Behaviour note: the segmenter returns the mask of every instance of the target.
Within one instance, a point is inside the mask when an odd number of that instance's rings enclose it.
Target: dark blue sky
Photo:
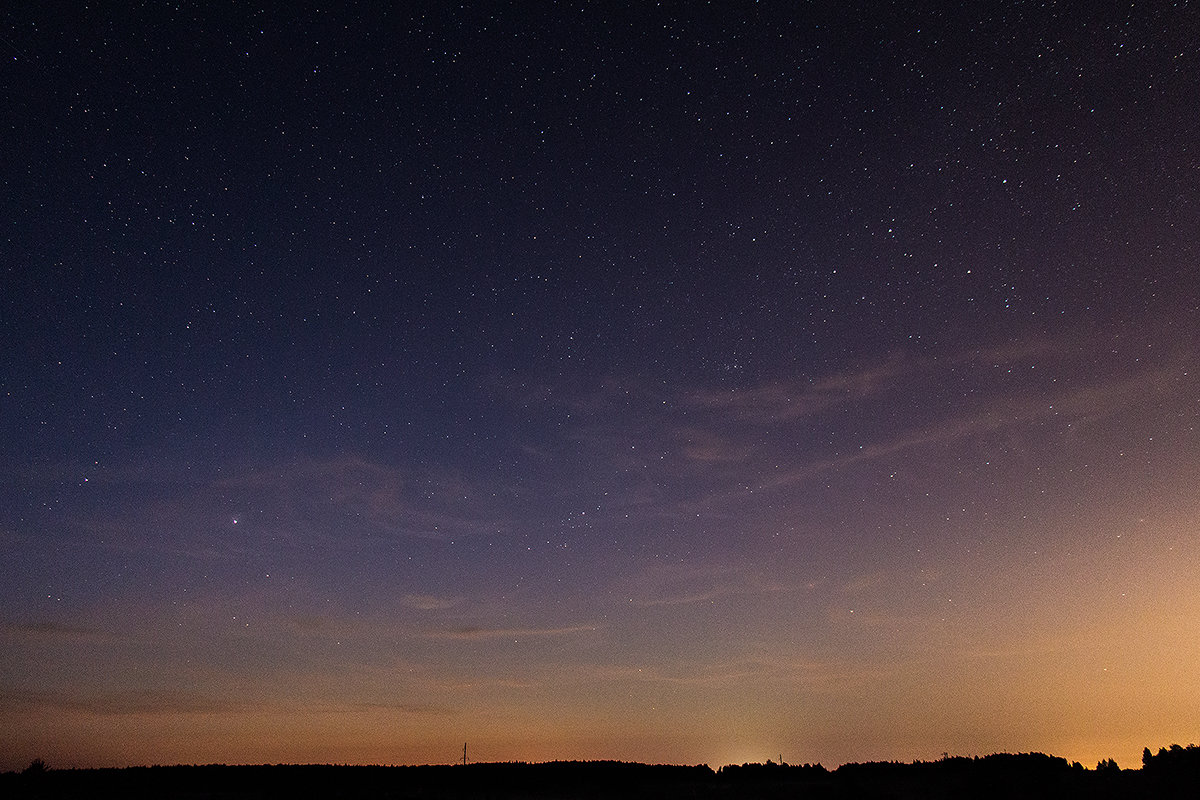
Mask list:
[[[463,737],[481,742],[481,759],[606,757],[682,761],[914,758],[953,752],[1045,749],[1088,761],[1193,738],[1197,695],[1170,677],[1200,657],[1178,634],[1195,620],[1196,369],[1200,166],[1200,15],[1188,2],[1097,8],[1016,3],[957,10],[907,4],[286,4],[270,8],[189,3],[129,8],[24,5],[3,12],[0,123],[0,543],[1,696],[11,764],[285,760],[450,761]]]

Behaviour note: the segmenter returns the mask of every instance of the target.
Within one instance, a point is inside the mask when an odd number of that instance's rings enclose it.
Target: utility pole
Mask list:
[[[466,766],[468,762],[467,759],[467,744],[465,741],[463,747],[462,766]]]

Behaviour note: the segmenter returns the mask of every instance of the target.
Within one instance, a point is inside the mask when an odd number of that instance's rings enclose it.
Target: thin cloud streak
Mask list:
[[[424,638],[460,641],[484,641],[498,639],[517,639],[568,636],[583,633],[593,633],[601,628],[597,625],[578,625],[553,628],[495,628],[467,627],[450,630],[436,631],[427,631],[418,635]]]
[[[246,714],[263,712],[270,708],[270,704],[215,697],[192,691],[170,691],[148,690],[91,693],[68,690],[17,691],[7,693],[2,707],[7,711],[25,711],[41,709],[54,709],[100,716],[120,716],[153,714],[172,715]]]
[[[111,633],[97,629],[66,624],[53,621],[41,621],[37,622],[6,622],[0,623],[0,632],[15,636],[72,639],[108,639],[113,638]]]
[[[1063,393],[1055,398],[1014,397],[995,401],[975,414],[949,419],[934,427],[912,432],[896,439],[861,448],[856,452],[812,463],[758,484],[756,488],[761,491],[783,488],[805,482],[825,473],[839,470],[864,462],[876,461],[903,451],[951,442],[1058,417],[1077,423],[1091,423],[1103,418],[1114,416],[1129,407],[1150,401],[1155,391],[1164,387],[1175,371],[1164,369],[1147,372],[1131,378]]]
[[[358,701],[313,703],[304,698],[282,697],[270,700],[242,700],[235,697],[216,697],[210,694],[185,690],[175,691],[148,690],[89,693],[66,690],[18,691],[8,693],[0,703],[0,710],[11,713],[56,710],[98,716],[139,716],[154,715],[181,716],[303,714],[342,714],[381,711],[415,715],[442,716],[457,713],[454,708],[436,704]]]
[[[889,673],[878,667],[851,668],[827,662],[761,658],[745,658],[699,665],[683,670],[666,670],[658,666],[606,665],[579,665],[572,670],[572,679],[590,683],[641,683],[710,688],[767,681],[784,683],[793,687],[822,692],[840,691],[878,681]]]
[[[755,425],[772,424],[810,417],[833,407],[863,401],[889,389],[898,378],[913,371],[915,364],[900,358],[893,358],[885,364],[855,372],[842,373],[817,381],[775,382],[748,389],[733,389],[724,391],[698,390],[683,395],[681,401],[699,409],[722,412],[741,422]]]
[[[409,594],[403,596],[400,601],[402,605],[413,609],[429,611],[450,609],[462,603],[462,598],[454,597],[442,597],[430,595],[421,595]]]
[[[715,601],[719,599],[760,595],[764,596],[785,594],[794,591],[793,587],[765,578],[755,572],[744,569],[729,568],[679,567],[656,568],[639,576],[640,582],[653,584],[653,588],[635,589],[629,592],[633,597],[633,604],[639,607],[659,607],[682,606]]]

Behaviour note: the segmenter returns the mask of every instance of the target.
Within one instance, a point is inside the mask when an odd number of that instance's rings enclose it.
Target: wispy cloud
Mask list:
[[[18,636],[64,638],[73,639],[83,639],[106,638],[112,634],[96,629],[66,624],[53,621],[39,621],[35,622],[0,622],[0,631]]]
[[[752,455],[753,449],[751,445],[728,436],[721,435],[713,431],[689,426],[672,432],[673,437],[685,456],[692,461],[716,464],[721,463],[734,463],[743,461]]]
[[[906,432],[894,438],[875,442],[852,451],[809,462],[760,482],[756,487],[759,491],[782,488],[804,482],[826,473],[843,469],[859,463],[879,460],[904,451],[953,442],[1009,429],[1026,427],[1036,422],[1057,419],[1063,424],[1086,425],[1103,418],[1114,416],[1135,405],[1155,402],[1156,397],[1170,382],[1176,370],[1165,368],[1145,371],[1135,375],[1049,395],[1014,395],[995,399],[982,404],[972,413],[947,418],[931,426]]]
[[[27,712],[42,709],[52,708],[95,715],[110,716],[152,714],[177,715],[182,714],[250,713],[266,709],[266,704],[233,698],[220,698],[189,691],[148,690],[109,692],[91,692],[68,690],[7,691],[0,706],[6,710]]]
[[[92,692],[69,690],[7,691],[0,703],[0,711],[28,713],[49,709],[55,709],[98,716],[190,715],[295,714],[349,714],[379,711],[416,715],[445,715],[455,713],[454,709],[446,705],[392,701],[333,700],[313,702],[306,698],[290,698],[285,696],[269,700],[249,700],[234,695],[223,697],[186,690],[149,690],[106,692]]]
[[[348,528],[377,534],[442,539],[503,532],[511,526],[504,509],[497,507],[495,499],[501,494],[493,484],[478,485],[463,475],[449,472],[423,473],[370,461],[359,456],[351,455],[326,460],[309,460],[263,469],[227,479],[217,488],[244,495],[247,503],[270,504],[282,520],[305,524],[310,529],[319,524],[328,536],[343,535]]]
[[[348,703],[319,706],[314,709],[315,713],[328,713],[332,714],[381,711],[386,712],[397,712],[409,715],[419,715],[442,716],[456,714],[458,710],[449,706],[433,704],[392,703],[388,702],[363,702],[361,703]],[[307,713],[310,709],[306,707],[302,710]]]
[[[461,603],[463,599],[455,597],[445,597],[429,595],[406,594],[401,599],[401,604],[407,607],[419,610],[442,610],[451,608]]]
[[[541,687],[545,684],[539,680],[522,679],[484,675],[448,679],[443,677],[430,677],[425,679],[423,683],[430,691],[458,693],[465,691],[508,690],[524,690]]]
[[[580,665],[571,672],[574,679],[591,682],[645,683],[712,688],[762,681],[779,682],[816,691],[834,691],[861,685],[877,679],[881,673],[878,669],[815,660],[809,661],[779,657],[749,657],[669,668],[653,665]]]
[[[465,641],[482,641],[500,639],[522,639],[555,637],[597,632],[600,626],[593,624],[560,627],[538,628],[502,628],[464,627],[447,630],[428,631],[422,634],[423,638]]]
[[[386,541],[417,539],[448,541],[503,533],[513,528],[513,516],[502,487],[448,472],[425,472],[377,463],[355,455],[328,459],[310,459],[224,471],[223,475],[158,486],[120,484],[116,476],[110,476],[105,489],[112,497],[100,510],[72,520],[82,545],[126,553],[150,550],[195,561],[230,562],[262,558],[265,545],[277,550],[282,544],[305,548],[317,543],[338,546],[367,540]]]
[[[767,579],[756,572],[743,569],[720,567],[711,568],[688,566],[680,566],[669,569],[659,569],[641,576],[639,580],[651,585],[641,591],[635,591],[634,605],[645,607],[678,606],[712,602],[727,597],[750,595],[764,595],[785,593],[793,590],[789,586]]]
[[[682,394],[681,401],[695,408],[721,412],[739,421],[757,425],[778,423],[811,416],[836,406],[860,402],[889,389],[898,378],[912,372],[916,365],[908,360],[897,357],[882,364],[857,371],[840,373],[816,380],[777,381],[755,387],[724,390],[696,390]]]
[[[708,524],[744,525],[746,502],[762,509],[780,501],[780,493],[828,480],[831,475],[904,458],[911,470],[948,464],[939,454],[964,444],[999,456],[1021,447],[1031,453],[1047,446],[1046,426],[1086,444],[1089,427],[1134,410],[1177,401],[1191,353],[1184,348],[1145,359],[1126,344],[1073,333],[1029,337],[935,353],[902,351],[860,368],[728,388],[673,384],[635,377],[521,395],[538,413],[561,413],[565,424],[554,429],[558,442],[539,442],[547,494],[569,504],[582,494],[604,488],[604,510],[692,530],[700,517]],[[657,602],[702,602],[715,597],[713,588],[663,595]]]

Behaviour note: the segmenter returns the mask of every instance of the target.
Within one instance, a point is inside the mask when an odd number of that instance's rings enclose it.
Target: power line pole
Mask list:
[[[462,766],[466,766],[468,762],[467,757],[467,744],[465,741],[463,747]]]

